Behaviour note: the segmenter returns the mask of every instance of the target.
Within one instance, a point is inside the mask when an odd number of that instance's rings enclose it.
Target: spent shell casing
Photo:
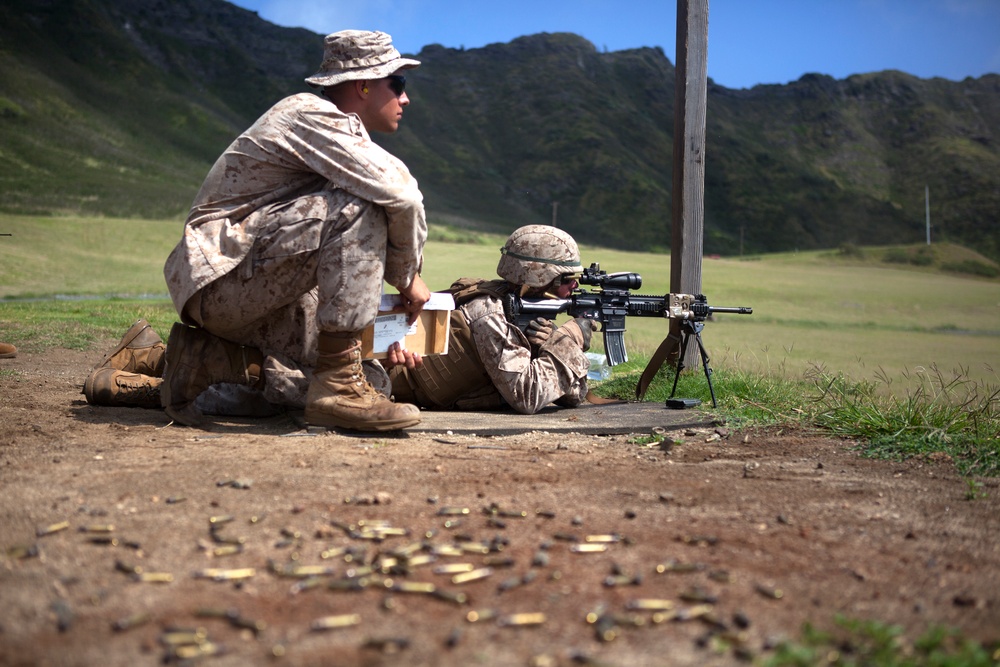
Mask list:
[[[496,513],[500,516],[507,518],[525,518],[529,515],[526,511],[512,510],[501,510]]]
[[[490,553],[491,549],[490,545],[479,542],[464,542],[459,545],[460,550],[466,553],[479,554],[484,555]]]
[[[411,568],[418,567],[434,563],[438,559],[432,554],[417,554],[405,559],[406,565]]]
[[[339,546],[337,547],[332,547],[321,551],[320,556],[321,559],[329,559],[341,557],[348,553],[347,547]]]
[[[147,612],[139,612],[114,621],[111,625],[113,631],[118,632],[123,632],[143,625],[149,622],[153,617]]]
[[[211,527],[219,526],[233,522],[236,518],[232,515],[219,515],[215,516],[211,516],[208,520]]]
[[[206,641],[202,643],[194,645],[183,645],[172,647],[171,652],[173,657],[182,662],[194,660],[207,657],[218,656],[225,653],[224,647],[220,644]]]
[[[312,589],[324,584],[329,580],[324,577],[314,576],[296,581],[289,589],[290,594],[295,595],[304,591]]]
[[[713,604],[718,602],[718,597],[715,595],[701,588],[692,588],[680,593],[680,599],[686,602],[706,603]]]
[[[706,569],[706,565],[699,563],[685,563],[671,560],[665,563],[657,564],[654,570],[658,573],[675,573],[682,574],[696,572]]]
[[[570,533],[559,532],[552,535],[553,539],[560,541],[569,542],[575,543],[580,541],[578,536]]]
[[[62,521],[42,527],[36,528],[36,536],[41,537],[48,536],[60,532],[69,528],[69,521]]]
[[[294,567],[285,574],[296,577],[304,578],[316,576],[328,576],[334,574],[334,569],[330,567],[317,565],[300,565]]]
[[[254,577],[256,574],[256,568],[235,568],[235,569],[218,570],[211,578],[214,581],[233,581],[246,579]]]
[[[164,632],[159,635],[158,640],[161,644],[168,646],[196,645],[206,643],[208,639],[207,629],[202,628],[190,630],[169,630]]]
[[[433,597],[453,604],[462,605],[466,604],[468,601],[468,596],[465,592],[451,591],[445,589],[437,588],[432,594]]]
[[[521,586],[523,584],[521,577],[515,576],[516,577],[511,577],[504,580],[499,584],[497,588],[498,592],[505,592]]]
[[[37,544],[30,545],[16,545],[9,547],[6,551],[8,557],[17,560],[35,557],[39,556],[39,550]]]
[[[235,628],[243,630],[249,630],[255,637],[265,630],[266,630],[267,626],[266,622],[256,620],[248,619],[238,615],[228,617],[230,625]]]
[[[196,610],[194,616],[200,618],[217,618],[228,619],[237,617],[239,614],[238,610],[234,608],[225,608],[203,607]]]
[[[589,535],[585,536],[584,541],[588,543],[602,543],[606,544],[611,543],[616,543],[621,540],[621,536],[616,534],[597,534],[593,535]]]
[[[498,624],[502,626],[522,626],[539,625],[546,622],[546,614],[539,612],[535,613],[516,613],[507,615],[502,617],[498,620]]]
[[[468,572],[457,574],[452,577],[452,583],[457,584],[462,584],[482,579],[491,576],[495,571],[489,567],[482,567]]]
[[[120,560],[115,560],[115,569],[120,572],[131,575],[140,573],[144,570],[141,566],[133,565]]]
[[[468,515],[470,512],[469,508],[465,507],[448,506],[439,508],[437,514],[439,516],[459,516]]]
[[[315,620],[310,624],[310,629],[314,631],[321,631],[348,627],[360,624],[362,617],[358,614],[341,614],[322,617]]]
[[[460,557],[468,555],[457,546],[452,544],[438,544],[431,547],[432,555],[446,557]]]
[[[713,604],[701,604],[677,610],[676,616],[676,620],[681,621],[697,620],[704,616],[712,613],[714,609]]]
[[[635,627],[640,627],[646,625],[646,619],[643,615],[632,613],[625,614],[617,613],[611,616],[613,620],[617,625],[621,625]]]
[[[222,557],[239,554],[243,552],[243,544],[232,544],[230,545],[225,545],[214,548],[210,552],[212,557]]]
[[[651,617],[651,623],[658,624],[674,620],[677,616],[677,611],[672,609],[654,612]]]
[[[515,561],[513,558],[504,556],[488,556],[483,559],[483,565],[498,568],[507,568],[515,566]]]
[[[410,644],[409,638],[403,637],[372,637],[365,639],[361,646],[364,649],[372,649],[382,651],[383,653],[392,654],[407,649]]]
[[[606,643],[613,641],[618,637],[619,629],[614,620],[610,615],[602,615],[593,623],[595,636],[599,641]]]
[[[115,531],[115,526],[111,524],[90,524],[92,525],[80,526],[78,530],[85,533],[96,533],[98,534],[111,533]]]
[[[466,619],[469,623],[473,623],[494,620],[499,616],[499,612],[495,609],[481,609],[477,610],[470,610],[466,615]]]
[[[630,600],[626,604],[626,609],[636,611],[642,610],[647,611],[666,611],[674,608],[674,601],[667,599],[642,598]]]
[[[436,584],[428,582],[393,581],[390,588],[393,592],[419,594],[433,594],[437,589]]]
[[[120,544],[117,538],[110,535],[94,535],[87,538],[87,542],[91,544],[116,547]]]
[[[611,587],[633,585],[641,585],[642,581],[641,577],[624,574],[618,575],[608,575],[603,581],[603,585],[606,587]]]
[[[180,496],[170,496],[165,499],[166,504],[175,504],[183,502],[187,500],[186,497]]]
[[[137,572],[132,575],[133,579],[139,582],[148,583],[170,583],[175,579],[171,573],[163,572]]]
[[[378,569],[385,573],[390,571],[400,566],[400,559],[393,556],[382,555],[376,561]]]
[[[556,516],[556,512],[549,510],[539,509],[535,511],[536,516],[548,519],[554,519]]]
[[[772,599],[781,599],[783,596],[783,591],[779,588],[774,587],[761,584],[755,584],[755,590],[762,596]]]
[[[246,538],[239,536],[235,537],[223,535],[219,530],[211,530],[211,536],[214,543],[226,545],[241,545],[246,542]]]
[[[327,589],[338,591],[348,591],[350,592],[363,590],[371,583],[369,579],[362,577],[356,577],[352,578],[346,578],[330,580],[327,585]]]
[[[455,574],[469,572],[473,571],[475,569],[475,565],[471,563],[454,563],[452,564],[447,564],[436,567],[432,570],[434,574]]]
[[[599,553],[607,551],[607,544],[575,544],[571,546],[570,551],[574,553]]]
[[[397,558],[408,559],[415,557],[424,547],[424,543],[421,541],[416,541],[395,548],[389,553]]]

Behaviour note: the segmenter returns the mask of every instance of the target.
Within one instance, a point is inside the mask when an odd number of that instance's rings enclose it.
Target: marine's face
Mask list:
[[[397,75],[392,75],[386,78],[369,81],[368,106],[365,122],[366,128],[370,131],[389,133],[397,131],[404,109],[409,103],[409,99],[405,91],[405,77]]]

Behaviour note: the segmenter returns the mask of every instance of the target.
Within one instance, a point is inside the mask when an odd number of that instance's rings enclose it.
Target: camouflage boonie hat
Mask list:
[[[375,31],[344,30],[326,36],[323,61],[318,72],[304,80],[313,87],[324,87],[333,86],[346,81],[382,79],[401,69],[415,68],[420,65],[420,61],[402,57],[399,51],[392,45],[391,38],[387,33]]]
[[[501,257],[497,269],[498,275],[513,284],[534,287],[544,287],[561,276],[582,272],[579,250],[576,242],[569,234],[555,227],[547,225],[528,225],[515,230],[510,236],[501,250]]]

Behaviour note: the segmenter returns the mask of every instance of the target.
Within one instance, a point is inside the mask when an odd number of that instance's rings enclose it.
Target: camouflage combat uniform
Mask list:
[[[357,332],[373,322],[384,280],[396,288],[407,288],[420,269],[427,231],[421,191],[404,164],[373,142],[357,115],[344,113],[325,99],[305,92],[280,101],[231,144],[211,169],[186,220],[183,238],[165,263],[165,278],[175,306],[184,321],[230,341],[259,348],[265,355],[266,398],[273,403],[302,406],[310,368],[316,364],[318,332]]]
[[[588,390],[587,377],[589,362],[583,351],[583,336],[576,322],[570,321],[557,328],[554,334],[540,347],[532,346],[523,332],[507,320],[502,299],[510,285],[504,281],[486,281],[463,279],[452,286],[457,308],[452,314],[448,355],[424,357],[422,366],[412,370],[398,365],[390,370],[394,397],[428,408],[470,410],[497,408],[506,405],[523,414],[534,414],[553,401],[564,407],[575,407],[584,401]]]

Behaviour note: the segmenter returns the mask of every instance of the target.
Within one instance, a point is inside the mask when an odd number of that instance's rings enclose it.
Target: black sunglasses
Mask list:
[[[406,81],[405,76],[397,75],[390,75],[386,77],[389,81],[389,86],[396,96],[400,96],[404,93]]]

